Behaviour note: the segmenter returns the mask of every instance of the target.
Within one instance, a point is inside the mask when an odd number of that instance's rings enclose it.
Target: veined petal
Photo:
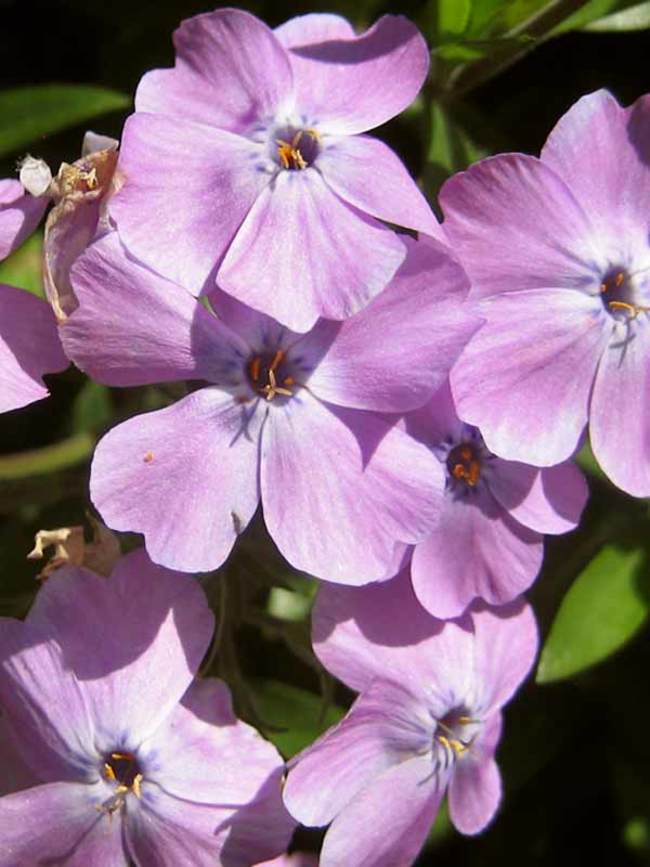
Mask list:
[[[0,285],[0,413],[19,408],[47,396],[48,391],[42,379],[43,374],[64,370],[69,364],[61,346],[54,316],[49,304],[27,292],[7,285]]]
[[[600,360],[591,402],[590,434],[593,451],[603,470],[617,486],[633,496],[650,497],[650,322],[643,312],[638,320],[628,325],[618,325]]]
[[[108,579],[83,569],[67,568],[59,571],[47,581],[38,595],[27,622],[53,638],[62,649],[65,667],[74,671],[94,722],[94,742],[98,747],[115,748],[114,738],[122,732],[125,742],[118,746],[135,748],[162,725],[186,691],[198,669],[212,636],[214,619],[200,585],[189,577],[153,565],[141,548],[122,558]]]
[[[481,306],[488,320],[471,340],[451,373],[451,386],[460,417],[479,428],[489,449],[500,457],[541,466],[553,466],[571,457],[578,445],[587,421],[589,398],[599,358],[608,342],[611,329],[610,317],[598,309],[600,302],[578,292],[559,289],[540,289],[502,295],[491,299]]]
[[[284,405],[271,410],[263,432],[261,467],[261,487],[265,521],[274,540],[291,565],[330,581],[360,585],[389,576],[398,543],[411,543],[422,537],[435,522],[442,483],[440,463],[424,448],[391,423],[374,414],[340,410],[321,403],[303,388]]]
[[[26,192],[18,180],[11,179],[0,179],[0,261],[5,258],[31,235],[36,228],[50,200],[47,196],[35,197]]]
[[[395,233],[338,198],[313,168],[302,171],[283,171],[261,193],[229,248],[218,273],[219,286],[242,302],[271,316],[295,331],[302,332],[309,330],[320,316],[332,319],[345,319],[361,309],[387,285],[406,255],[405,245]]]
[[[173,69],[152,70],[142,78],[136,93],[136,110],[174,116],[184,122],[189,120],[236,132],[246,131],[259,120],[273,115],[286,102],[291,100],[293,89],[292,73],[287,53],[269,27],[250,13],[239,9],[220,9],[213,12],[195,16],[184,21],[174,33],[176,64]]]
[[[217,265],[257,197],[269,182],[269,175],[259,169],[260,146],[235,134],[177,118],[138,112],[127,120],[122,139],[119,168],[125,179],[124,185],[110,200],[109,209],[118,226],[120,237],[129,251],[148,266],[196,294],[205,288],[212,290]]]
[[[378,139],[364,135],[353,136],[329,137],[317,159],[318,167],[329,186],[344,200],[362,211],[386,222],[416,230],[444,241],[445,236],[430,206],[399,158],[388,146]]]
[[[494,758],[481,763],[470,762],[466,763],[462,762],[458,763],[451,778],[449,789],[449,802],[450,814],[453,824],[461,833],[469,835],[476,834],[483,830],[494,817],[502,797],[502,784],[499,770]]]
[[[439,522],[428,537],[415,547],[411,568],[414,590],[420,602],[433,616],[443,619],[460,616],[477,596],[494,605],[500,605],[510,601],[528,589],[538,574],[543,559],[543,541],[541,536],[513,520],[486,490],[457,499],[450,495],[445,496]]]
[[[357,867],[410,867],[424,843],[444,795],[446,782],[431,772],[431,762],[425,757],[415,757],[391,768],[357,797],[335,820],[326,835],[320,857],[320,867],[348,867],[353,864]]]
[[[292,45],[289,54],[293,71],[297,108],[322,132],[348,135],[362,132],[380,125],[401,112],[413,101],[425,80],[429,66],[429,52],[425,40],[415,26],[403,16],[384,15],[365,34],[352,38],[346,36],[315,43],[311,41],[303,45]]]
[[[144,533],[149,554],[154,561],[173,569],[191,572],[205,571],[216,568],[225,560],[239,533],[248,523],[258,505],[258,443],[260,419],[253,406],[237,403],[230,394],[214,388],[203,388],[162,410],[132,418],[113,429],[98,444],[92,464],[90,485],[91,497],[107,523],[114,529]]]
[[[480,323],[479,319],[470,314],[463,303],[468,289],[468,281],[460,265],[435,241],[409,241],[407,257],[388,287],[363,310],[344,321],[309,380],[309,389],[321,399],[343,406],[389,412],[403,412],[421,405],[446,380],[449,370]]]
[[[248,352],[247,346],[240,338],[208,311],[185,289],[163,278],[129,258],[119,241],[117,233],[111,233],[92,245],[76,262],[72,271],[72,282],[80,306],[60,328],[66,352],[78,367],[100,382],[123,386],[189,379],[204,379],[223,386],[236,386],[241,382]]]
[[[445,217],[443,225],[452,247],[461,258],[472,282],[472,295],[479,297],[526,289],[598,287],[602,279],[602,258],[592,224],[566,184],[553,170],[534,157],[517,154],[505,154],[483,160],[448,180],[441,189],[440,200]]]

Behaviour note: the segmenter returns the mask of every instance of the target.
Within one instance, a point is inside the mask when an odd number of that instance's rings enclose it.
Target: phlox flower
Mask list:
[[[359,311],[388,283],[407,253],[402,239],[386,222],[440,237],[439,225],[426,201],[394,152],[379,140],[362,134],[396,115],[413,101],[428,73],[429,51],[418,30],[402,16],[385,16],[359,37],[345,19],[325,13],[293,18],[274,31],[246,11],[225,8],[185,20],[175,34],[176,67],[147,73],[136,90],[136,112],[125,124],[120,161],[126,184],[109,206],[126,246],[136,257],[161,274],[197,292],[214,289],[215,275],[219,286],[245,304],[270,315],[295,331],[308,331],[319,317],[342,320]]]
[[[537,650],[537,632],[531,609],[521,600],[496,610],[477,604],[460,620],[434,620],[416,601],[406,572],[391,581],[362,588],[347,588],[325,585],[320,590],[313,617],[313,641],[316,654],[328,670],[360,695],[344,719],[293,760],[284,792],[285,803],[292,815],[306,826],[329,826],[320,857],[320,867],[407,867],[412,864],[424,842],[447,790],[451,821],[464,834],[477,834],[492,820],[501,799],[501,781],[494,755],[501,733],[501,710],[529,672]]]
[[[580,445],[587,423],[594,455],[613,483],[634,496],[650,495],[650,96],[643,97],[629,108],[622,108],[608,91],[601,90],[580,99],[557,123],[538,158],[514,153],[486,159],[448,181],[441,192],[445,231],[471,277],[473,298],[479,300],[487,322],[471,342],[452,375],[452,387],[461,418],[480,429],[490,450],[505,458],[549,467],[570,457]]]
[[[318,867],[318,859],[315,855],[306,853],[294,853],[290,855],[283,855],[277,858],[262,864],[256,865],[256,867]]]
[[[199,388],[169,407],[130,419],[109,432],[98,444],[91,470],[90,495],[109,527],[143,533],[151,559],[171,568],[197,572],[219,567],[262,500],[266,525],[284,556],[296,567],[334,581],[362,583],[394,575],[404,545],[419,541],[434,523],[444,474],[437,459],[396,425],[397,414],[422,404],[440,383],[479,321],[465,312],[466,276],[436,241],[408,242],[409,256],[389,287],[361,312],[343,323],[323,320],[302,336],[223,294],[214,299],[218,318],[185,290],[132,261],[114,233],[93,244],[72,267],[72,284],[80,306],[61,328],[66,351],[80,368],[100,382],[123,386],[178,380],[199,380]]]
[[[4,618],[0,626],[0,699],[3,709],[4,749],[14,750],[23,768],[9,767],[16,790],[0,798],[0,866],[7,867],[45,863],[150,867],[212,866],[243,867],[285,851],[294,825],[281,804],[280,787],[283,765],[275,748],[233,715],[227,688],[216,679],[193,680],[213,632],[213,618],[198,582],[153,565],[141,550],[121,559],[108,580],[82,568],[64,567],[48,579],[24,622]]]
[[[538,574],[543,559],[543,534],[560,534],[575,529],[589,493],[582,474],[572,463],[566,463],[543,469],[499,458],[488,450],[478,429],[461,422],[456,413],[449,386],[446,382],[428,404],[407,416],[407,428],[412,435],[430,447],[444,469],[446,480],[439,520],[429,535],[414,547],[411,565],[413,587],[420,602],[436,618],[458,617],[476,597],[496,606],[509,602],[528,589]]]
[[[0,413],[16,409],[47,396],[48,392],[42,380],[43,374],[60,371],[68,365],[57,335],[56,323],[48,304],[28,292],[0,283]],[[28,194],[17,180],[3,179],[0,183],[0,260],[6,257],[34,231],[48,203],[48,198],[36,198]]]

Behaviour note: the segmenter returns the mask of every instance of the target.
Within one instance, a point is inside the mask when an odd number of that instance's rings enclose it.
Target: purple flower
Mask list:
[[[54,316],[46,303],[29,293],[0,283],[0,413],[16,409],[47,396],[48,392],[42,380],[43,373],[64,370],[68,363],[59,342]],[[0,259],[5,258],[34,231],[48,202],[48,198],[38,199],[26,193],[19,181],[0,179]]]
[[[25,622],[3,619],[0,635],[0,698],[14,748],[31,772],[31,784],[24,779],[20,790],[0,798],[0,863],[4,865],[47,863],[124,865],[129,858],[139,867],[186,864],[243,867],[286,850],[293,825],[280,800],[282,762],[274,747],[233,716],[227,688],[215,679],[192,681],[212,635],[213,617],[198,583],[153,565],[141,551],[121,560],[108,580],[83,569],[66,567],[47,580]]]
[[[456,413],[449,387],[446,383],[428,404],[407,417],[407,428],[411,434],[431,448],[443,467],[446,483],[440,519],[428,537],[416,545],[412,556],[411,573],[414,590],[420,602],[436,618],[458,617],[476,597],[496,606],[509,602],[527,590],[539,572],[543,555],[543,533],[560,534],[576,528],[589,493],[581,472],[570,463],[542,469],[496,457],[486,447],[478,429],[461,422]]]
[[[537,633],[531,609],[522,600],[497,610],[475,605],[461,620],[439,621],[432,618],[415,600],[406,572],[391,581],[362,588],[322,587],[312,620],[314,649],[326,668],[351,688],[361,693],[345,718],[295,759],[283,793],[286,806],[295,818],[309,827],[330,824],[321,853],[320,867],[408,867],[418,854],[448,788],[451,820],[461,833],[476,834],[492,820],[501,798],[501,780],[494,756],[501,732],[501,711],[529,671],[537,650]]]
[[[634,496],[650,495],[650,97],[645,96],[628,109],[621,108],[612,95],[602,90],[580,99],[556,125],[538,158],[515,154],[486,159],[447,182],[441,193],[447,234],[470,274],[475,298],[484,299],[481,312],[488,320],[466,350],[452,375],[452,387],[461,418],[480,428],[489,448],[502,457],[548,467],[571,457],[579,445],[588,422],[594,455],[614,483]]]
[[[397,427],[394,414],[418,407],[439,386],[478,321],[466,313],[462,302],[467,288],[465,273],[437,242],[408,242],[409,256],[389,287],[362,312],[342,323],[322,320],[307,335],[298,335],[223,294],[215,298],[218,319],[188,292],[131,261],[114,233],[93,244],[72,268],[72,283],[81,306],[61,328],[68,355],[97,381],[123,386],[184,379],[201,380],[202,387],[165,409],[131,419],[109,432],[96,448],[90,484],[92,499],[111,528],[144,533],[150,557],[163,565],[188,571],[210,570],[221,564],[262,500],[267,527],[283,554],[294,566],[333,581],[362,583],[394,575],[405,544],[417,542],[432,528],[444,479],[440,464],[430,452]]]
[[[316,14],[295,18],[273,31],[247,11],[224,9],[185,20],[175,34],[176,67],[145,74],[136,93],[136,112],[125,125],[120,162],[127,183],[109,206],[127,248],[148,266],[196,292],[213,290],[215,279],[231,295],[298,331],[308,331],[320,316],[340,321],[356,313],[387,285],[407,253],[402,239],[384,223],[392,223],[440,237],[442,232],[430,208],[397,156],[382,141],[360,134],[383,123],[402,111],[415,97],[428,73],[429,55],[425,41],[415,27],[402,16],[385,16],[359,37],[347,21],[337,16]]]

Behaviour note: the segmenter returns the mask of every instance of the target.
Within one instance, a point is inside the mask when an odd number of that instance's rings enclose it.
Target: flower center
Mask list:
[[[601,298],[604,306],[608,313],[618,320],[635,320],[639,314],[650,312],[650,307],[639,303],[639,291],[634,276],[625,269],[619,267],[609,270],[600,285]]]
[[[102,769],[102,774],[107,781],[114,784],[114,794],[101,805],[100,811],[111,814],[122,809],[126,801],[126,796],[132,792],[137,798],[141,798],[141,785],[144,778],[136,756],[131,752],[114,751],[104,757]]]
[[[277,148],[277,160],[282,168],[286,170],[304,170],[314,162],[319,152],[319,135],[315,129],[301,129],[285,128],[276,133],[275,141]]]
[[[267,355],[254,355],[247,364],[247,372],[249,380],[254,390],[265,397],[268,402],[278,396],[290,397],[294,394],[290,388],[296,384],[294,378],[285,371],[285,351],[277,350],[273,356]]]
[[[434,741],[442,748],[445,761],[453,761],[469,752],[477,735],[481,721],[472,717],[465,708],[452,710],[437,722],[433,737]]]
[[[476,487],[481,475],[481,460],[478,450],[474,444],[469,442],[463,442],[451,450],[447,458],[447,468],[452,478],[462,483],[471,488]]]

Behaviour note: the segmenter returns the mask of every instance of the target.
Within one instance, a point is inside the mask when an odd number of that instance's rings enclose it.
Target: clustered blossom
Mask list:
[[[81,159],[53,173],[37,158],[23,161],[20,181],[0,180],[0,260],[34,232],[49,203],[43,252],[46,302],[11,286],[0,286],[0,413],[46,396],[42,376],[74,363],[95,381],[118,387],[189,382],[188,394],[169,406],[125,420],[101,437],[92,462],[89,495],[110,529],[143,534],[146,547],[120,559],[107,579],[83,567],[84,533],[77,526],[39,535],[36,557],[47,543],[63,545],[41,575],[47,578],[24,622],[0,622],[0,867],[34,863],[312,867],[316,856],[288,852],[294,826],[325,827],[320,867],[407,867],[414,862],[446,793],[452,822],[461,833],[477,834],[494,818],[502,796],[495,754],[501,735],[501,711],[530,671],[539,644],[533,614],[522,596],[541,570],[544,535],[567,533],[578,525],[589,491],[573,460],[588,427],[595,455],[616,485],[637,496],[650,495],[650,432],[647,412],[650,294],[650,96],[625,110],[604,90],[583,98],[559,121],[539,157],[511,154],[487,158],[447,181],[441,193],[443,226],[397,156],[368,132],[398,114],[414,100],[428,74],[429,49],[414,25],[400,16],[385,16],[362,35],[335,14],[304,15],[272,30],[248,12],[226,8],[185,20],[175,34],[176,66],[144,75],[120,142],[89,135]],[[269,533],[289,564],[322,580],[312,620],[314,651],[327,670],[360,695],[342,721],[285,766],[275,748],[233,714],[226,684],[197,674],[212,639],[214,618],[193,573],[220,568],[260,506]]]

